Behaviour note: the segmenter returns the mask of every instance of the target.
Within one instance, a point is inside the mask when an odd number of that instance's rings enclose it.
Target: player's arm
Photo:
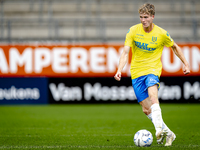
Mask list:
[[[177,56],[178,56],[180,60],[181,60],[184,65],[183,70],[183,72],[185,75],[190,73],[190,68],[188,63],[182,52],[180,47],[174,42],[173,46],[171,47],[173,51],[176,55]]]
[[[122,70],[128,61],[128,59],[130,48],[129,46],[124,46],[124,48],[122,54],[121,54],[119,63],[117,72],[114,77],[117,81],[120,81],[121,79],[121,74]]]

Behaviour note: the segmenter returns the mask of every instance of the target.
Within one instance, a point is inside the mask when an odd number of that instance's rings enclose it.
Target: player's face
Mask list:
[[[146,28],[151,27],[149,26],[153,23],[154,15],[144,14],[140,14],[140,20],[144,28]]]

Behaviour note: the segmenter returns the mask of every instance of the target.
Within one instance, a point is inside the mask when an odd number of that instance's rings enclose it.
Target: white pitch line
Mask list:
[[[112,136],[110,137],[115,136],[120,136],[124,137],[129,136],[134,136],[131,134],[93,134],[89,135],[91,134],[86,135],[82,134],[83,135],[77,134],[71,134],[67,135],[56,135],[59,136],[69,137],[74,136],[80,136],[78,137],[83,136],[83,137],[90,136],[95,136],[93,137],[98,136]],[[49,135],[47,135],[0,135],[0,137],[45,137]]]
[[[17,149],[44,149],[42,148],[46,149],[50,149],[65,148],[125,148],[123,149],[128,148],[133,148],[137,146],[116,146],[118,145],[114,146],[106,146],[90,145],[86,146],[82,145],[84,146],[78,145],[80,146],[76,145],[78,146],[66,146],[68,145],[64,146],[49,146],[45,145],[47,146],[0,146],[0,149],[14,149],[12,148]],[[200,145],[174,145],[171,147],[176,147],[178,148],[185,147],[183,148],[187,147],[189,148],[200,147]],[[150,146],[153,147],[159,147],[157,146]]]
[[[48,149],[63,148],[132,148],[137,146],[99,146],[89,145],[87,146],[1,146],[0,149],[14,149],[12,148],[17,149],[41,149],[43,148]]]

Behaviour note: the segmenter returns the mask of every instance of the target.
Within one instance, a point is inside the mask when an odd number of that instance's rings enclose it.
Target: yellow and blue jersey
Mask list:
[[[132,57],[130,70],[132,79],[138,78],[138,77],[149,74],[153,74],[160,77],[162,70],[162,68],[161,57],[164,46],[169,47],[173,46],[174,42],[172,38],[170,36],[168,32],[161,28],[156,25],[154,25],[153,29],[151,32],[147,33],[145,32],[141,23],[136,25],[135,25],[130,28],[126,35],[125,46],[130,46],[132,49]]]

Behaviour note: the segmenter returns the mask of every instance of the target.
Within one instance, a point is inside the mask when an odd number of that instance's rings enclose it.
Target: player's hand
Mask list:
[[[183,73],[186,75],[190,73],[190,69],[188,65],[186,66],[184,66],[183,69]]]
[[[114,77],[117,81],[120,81],[121,79],[121,72],[117,72]]]

